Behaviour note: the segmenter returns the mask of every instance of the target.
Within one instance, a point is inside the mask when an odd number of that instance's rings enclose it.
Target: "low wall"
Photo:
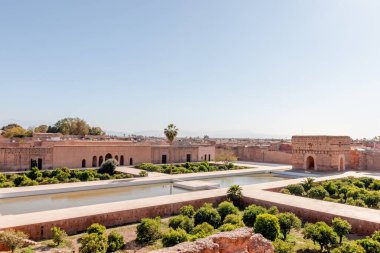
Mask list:
[[[288,164],[292,164],[292,153],[283,152],[279,151],[271,151],[255,147],[238,147],[234,149],[234,151],[239,160],[246,161],[250,161],[268,163]]]
[[[22,231],[30,235],[30,239],[37,240],[50,239],[52,235],[50,231],[52,227],[57,226],[63,229],[70,235],[77,234],[86,230],[92,223],[99,223],[108,227],[119,226],[138,222],[143,218],[153,218],[157,216],[166,217],[178,214],[181,207],[185,205],[193,205],[195,209],[201,207],[205,202],[216,204],[222,202],[226,198],[223,196],[218,196],[216,197],[206,198],[181,202],[151,206],[129,210],[125,210],[116,212],[105,213],[88,216],[72,218],[70,219],[58,220],[50,222],[44,222],[36,224],[31,224],[22,226],[12,227],[14,229]]]

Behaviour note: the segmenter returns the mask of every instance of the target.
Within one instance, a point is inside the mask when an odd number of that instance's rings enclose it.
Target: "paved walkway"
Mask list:
[[[139,173],[144,170],[135,168],[132,166],[125,166],[123,167],[117,167],[116,171],[123,173],[130,174],[135,176],[139,176]],[[167,174],[156,172],[148,172],[148,177],[157,177],[166,176]]]
[[[140,208],[152,208],[164,204],[168,204],[194,200],[199,200],[218,197],[225,196],[227,188],[222,189],[210,190],[163,196],[133,200],[94,205],[31,213],[15,215],[0,216],[0,228],[7,228],[31,224],[41,224],[45,222],[68,219],[73,218],[128,210],[132,210]],[[261,184],[243,186],[243,193],[245,197],[259,201],[270,203],[273,205],[284,205],[293,207],[294,209],[316,211],[321,213],[321,215],[338,216],[347,218],[353,220],[358,220],[364,222],[369,222],[376,228],[380,227],[380,211],[372,209],[365,208],[312,199],[283,194],[275,192],[265,191],[267,189],[281,187],[285,186],[291,183],[298,183],[306,178],[300,178]],[[318,178],[315,181],[321,181],[350,176],[360,177],[361,176],[371,176],[379,179],[378,173],[366,172],[347,172],[341,174]]]

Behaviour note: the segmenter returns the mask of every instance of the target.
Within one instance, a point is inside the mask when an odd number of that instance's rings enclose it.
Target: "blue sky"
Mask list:
[[[184,135],[239,136],[279,136],[288,137],[294,134],[345,134],[350,136],[371,138],[380,134],[380,1],[325,0],[205,1],[160,1],[156,0],[146,1],[57,1],[1,0],[0,5],[0,124],[16,121],[28,126],[54,122],[62,117],[77,116],[86,119],[91,125],[98,125],[108,130],[132,132],[155,130],[161,131],[168,123],[174,122]]]

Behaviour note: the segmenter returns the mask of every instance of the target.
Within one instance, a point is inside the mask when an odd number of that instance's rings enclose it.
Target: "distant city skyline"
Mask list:
[[[201,136],[206,134],[212,137],[269,137],[284,138],[304,134],[348,135],[354,138],[372,138],[380,135],[380,70],[380,2],[375,0],[317,1],[276,0],[262,1],[101,1],[94,2],[62,1],[5,1],[0,2],[0,109],[0,124],[19,123],[25,127],[54,123],[63,117],[81,117],[94,126],[99,126],[108,131],[135,133],[162,131],[169,123],[174,123],[180,130],[180,136]]]

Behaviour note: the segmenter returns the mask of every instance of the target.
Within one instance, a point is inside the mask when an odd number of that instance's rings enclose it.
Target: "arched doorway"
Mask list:
[[[101,156],[99,157],[99,161],[98,165],[101,166],[103,162],[103,157]]]
[[[308,156],[306,160],[306,169],[309,170],[315,170],[315,161],[313,157],[312,156]]]
[[[105,159],[106,161],[113,158],[112,157],[112,156],[109,152],[107,155],[106,153]]]
[[[84,158],[82,161],[82,168],[86,168],[86,160]]]
[[[124,166],[124,157],[122,154],[120,157],[120,166]]]
[[[95,156],[93,156],[92,163],[92,167],[96,167],[97,165],[97,157]]]
[[[345,161],[344,156],[340,155],[342,156],[339,156],[339,160],[338,171],[344,171],[345,169]]]
[[[116,162],[117,161],[119,161],[119,158],[117,154],[115,157]]]
[[[130,158],[130,165],[133,165],[133,158]]]

